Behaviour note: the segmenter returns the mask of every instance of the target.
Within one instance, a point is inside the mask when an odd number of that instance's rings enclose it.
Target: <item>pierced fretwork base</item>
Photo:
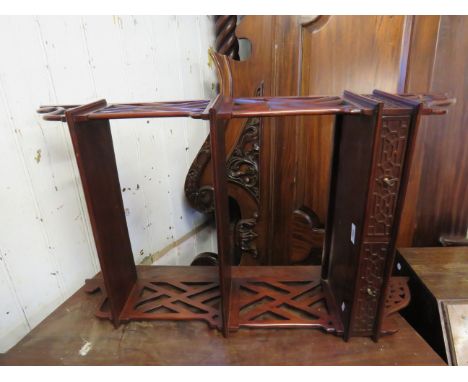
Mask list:
[[[212,328],[221,328],[219,305],[220,301],[220,293],[217,267],[138,267],[139,277],[127,301],[120,317],[120,321],[143,320],[203,320]],[[103,299],[96,313],[97,318],[111,319],[111,314],[108,305],[108,300],[105,294],[102,280],[98,279],[93,279],[86,282],[86,291],[92,293],[100,289],[104,294]]]
[[[327,292],[326,284],[320,282],[320,266],[241,266],[232,268],[232,296],[229,325],[231,331],[244,327],[271,328],[294,328],[305,327],[319,329],[342,336],[343,329],[335,307]],[[206,322],[210,328],[221,329],[220,304],[220,295],[217,266],[180,267],[138,266],[139,278],[130,295],[120,318],[121,321],[144,320],[201,320]],[[387,318],[408,304],[410,297],[406,277],[392,277],[390,283],[386,301],[385,317],[382,334],[391,334],[399,329],[391,325]],[[96,317],[112,320],[102,279],[96,278],[86,281],[85,291],[89,293],[100,291],[102,300],[96,313]]]
[[[231,313],[230,328],[235,329],[239,327],[288,327],[292,328],[303,327],[318,328],[327,332],[341,334],[342,330],[341,323],[334,310],[330,309],[331,303],[328,299],[321,283],[319,266],[297,266],[289,267],[285,266],[259,267],[251,267],[243,266],[233,268],[233,296]]]

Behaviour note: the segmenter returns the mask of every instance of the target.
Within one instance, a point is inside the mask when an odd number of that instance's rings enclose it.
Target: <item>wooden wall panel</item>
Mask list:
[[[429,91],[431,84],[434,64],[434,60],[439,28],[440,16],[416,16],[414,19],[407,64],[405,91],[409,92],[426,93]],[[408,186],[403,205],[401,220],[397,240],[397,247],[409,247],[413,245],[413,236],[416,223],[417,204],[418,198],[421,174],[421,170],[424,148],[424,143],[427,127],[429,120],[422,118],[421,124],[415,142],[413,162],[410,169]],[[433,124],[434,118],[430,119]]]
[[[302,51],[301,95],[318,94],[340,94],[347,89],[360,94],[370,92],[375,88],[390,92],[396,92],[400,75],[400,62],[403,46],[404,17],[368,16],[332,16],[320,29],[315,29],[313,23],[303,28]],[[307,182],[302,182],[302,197],[295,203],[303,203],[310,206],[318,215],[321,220],[325,221],[328,196],[328,180],[331,148],[332,118],[305,118],[301,127],[304,143],[298,151],[298,159],[305,158],[306,166],[300,166],[308,171]],[[305,173],[300,174],[305,177]]]
[[[424,126],[425,132],[423,143],[423,157],[421,169],[421,178],[418,195],[416,221],[413,240],[413,246],[428,246],[437,245],[441,234],[465,235],[468,227],[468,91],[468,73],[467,69],[468,55],[468,16],[441,16],[431,86],[429,91],[436,93],[447,93],[457,98],[457,103],[451,107],[448,114],[433,120],[430,125]]]
[[[451,106],[447,115],[430,119],[423,118],[416,145],[415,159],[412,165],[410,181],[404,207],[401,226],[397,245],[401,247],[416,246],[437,246],[441,235],[465,236],[467,232],[468,224],[468,152],[467,148],[468,132],[466,128],[468,124],[467,103],[468,79],[466,66],[468,45],[466,37],[468,30],[468,18],[464,16],[417,16],[414,22],[406,85],[406,92],[420,92],[445,93],[457,98],[456,104]]]
[[[397,91],[401,77],[400,68],[405,62],[407,29],[411,25],[405,16],[309,16],[276,16],[274,41],[275,51],[273,62],[274,68],[274,95],[341,94],[345,88],[359,93],[370,92],[376,88],[391,92]],[[291,255],[287,236],[292,224],[293,211],[305,206],[313,210],[324,224],[328,202],[328,191],[332,141],[333,117],[305,117],[301,118],[278,118],[274,123],[274,148],[271,155],[274,165],[270,175],[275,185],[272,197],[274,215],[270,222],[272,244],[268,253],[275,263],[288,262]]]
[[[277,95],[302,94],[338,94],[347,89],[365,93],[377,88],[392,92],[400,91],[426,93],[447,93],[457,98],[457,103],[450,110],[447,116],[433,118],[430,122],[424,118],[419,130],[398,240],[398,246],[422,246],[437,245],[441,234],[466,235],[468,223],[468,179],[466,144],[467,138],[466,93],[467,85],[466,62],[466,16],[346,16],[317,17],[282,16],[275,19],[273,67],[274,81],[273,92]],[[301,120],[290,118],[277,119],[273,125],[274,129],[270,176],[273,180],[271,205],[270,236],[271,243],[269,255],[273,262],[289,262],[287,232],[291,227],[292,212],[304,205],[312,209],[324,223],[327,205],[329,168],[331,151],[332,117],[308,117]]]

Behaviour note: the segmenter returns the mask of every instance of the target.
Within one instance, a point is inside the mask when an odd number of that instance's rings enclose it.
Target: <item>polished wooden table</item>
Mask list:
[[[405,318],[444,359],[446,357],[445,348],[439,310],[440,303],[445,300],[468,299],[468,247],[431,247],[429,248],[402,248],[398,250],[399,254],[395,262],[395,271],[398,275],[410,277],[409,286],[411,293],[411,301],[408,307],[401,312]]]
[[[377,343],[368,338],[353,338],[348,342],[337,336],[310,329],[241,329],[226,339],[215,329],[209,329],[206,323],[193,321],[134,321],[115,329],[109,321],[97,319],[94,314],[101,299],[99,295],[88,295],[81,289],[63,304],[13,348],[0,357],[0,364],[15,365],[290,365],[445,365],[443,361],[400,315],[395,316],[400,329],[398,333],[384,337]],[[148,274],[154,267],[138,267],[138,272]]]

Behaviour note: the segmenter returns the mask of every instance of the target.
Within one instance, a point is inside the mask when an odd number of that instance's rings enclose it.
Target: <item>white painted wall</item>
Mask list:
[[[42,121],[35,111],[39,105],[85,103],[104,97],[110,102],[126,102],[189,99],[207,99],[213,96],[215,76],[208,64],[207,49],[214,44],[214,22],[209,16],[75,17],[42,17],[0,17],[0,180],[0,352],[6,351],[49,314],[99,270],[99,266],[80,181],[67,128],[65,124]],[[121,120],[111,124],[124,202],[135,261],[140,262],[148,255],[163,250],[202,222],[204,217],[187,207],[183,194],[183,185],[188,168],[208,132],[207,122],[183,119],[155,119],[151,120]],[[212,231],[208,229],[191,238],[159,260],[160,264],[188,264],[191,254],[212,250],[215,245]]]

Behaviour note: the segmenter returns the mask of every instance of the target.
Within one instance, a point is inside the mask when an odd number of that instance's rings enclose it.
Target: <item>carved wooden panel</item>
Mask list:
[[[397,312],[405,307],[409,304],[410,298],[410,291],[408,285],[409,277],[401,277],[391,277],[387,294],[385,300],[385,308],[384,315],[389,316]]]
[[[226,165],[228,180],[242,187],[252,195],[258,203],[260,196],[259,171],[260,134],[261,124],[261,118],[248,118],[241,135],[235,147],[227,161]]]
[[[239,322],[240,326],[246,326],[265,323],[271,323],[286,324],[288,321],[296,323],[312,324],[316,322],[328,329],[333,330],[332,321],[326,306],[325,296],[320,285],[320,280],[299,282],[283,282],[275,280],[264,280],[260,281],[246,281],[240,285],[240,301]]]
[[[233,287],[234,297],[232,302],[233,316],[231,322],[232,328],[245,327],[306,327],[319,328],[332,333],[342,334],[341,323],[337,318],[330,305],[329,297],[324,289],[320,279],[320,267],[309,266],[300,268],[284,267],[263,267],[256,270],[252,267],[238,267],[234,269]]]
[[[242,219],[238,220],[235,226],[235,243],[237,247],[241,252],[242,256],[250,256],[255,259],[258,258],[258,252],[255,241],[258,237],[258,235],[255,231],[256,223],[257,225],[258,215],[254,214],[255,215],[251,218]]]
[[[120,317],[120,321],[135,320],[199,320],[204,321],[212,328],[221,328],[221,315],[219,310],[221,295],[216,267],[195,267],[195,272],[183,272],[183,268],[179,266],[179,277],[164,276],[164,272],[153,279],[142,278],[137,281]],[[94,293],[100,290],[102,294],[101,301],[95,316],[105,319],[111,319],[112,315],[109,307],[109,303],[102,280],[94,279],[87,280],[85,290],[89,293]]]
[[[410,117],[383,117],[380,138],[380,152],[375,174],[375,182],[371,191],[372,199],[372,204],[367,232],[367,236],[374,237],[388,237],[391,233],[394,217],[394,213],[397,201],[403,162],[405,154]]]
[[[396,276],[390,278],[389,285],[385,299],[385,303],[381,333],[386,335],[395,333],[400,329],[393,318],[398,312],[409,305],[411,297],[410,291],[408,285],[409,277]]]
[[[371,334],[375,329],[376,318],[381,294],[381,290],[383,283],[383,278],[388,248],[388,243],[371,243],[365,242],[363,245],[363,255],[358,276],[357,284],[358,286],[357,297],[354,308],[354,319],[351,323],[351,331],[354,335],[358,334],[360,335]]]
[[[203,213],[210,213],[214,211],[213,198],[213,187],[210,185],[201,186],[200,183],[201,178],[209,162],[211,157],[210,144],[210,140],[208,136],[193,161],[185,180],[184,191],[188,201],[193,208]]]

